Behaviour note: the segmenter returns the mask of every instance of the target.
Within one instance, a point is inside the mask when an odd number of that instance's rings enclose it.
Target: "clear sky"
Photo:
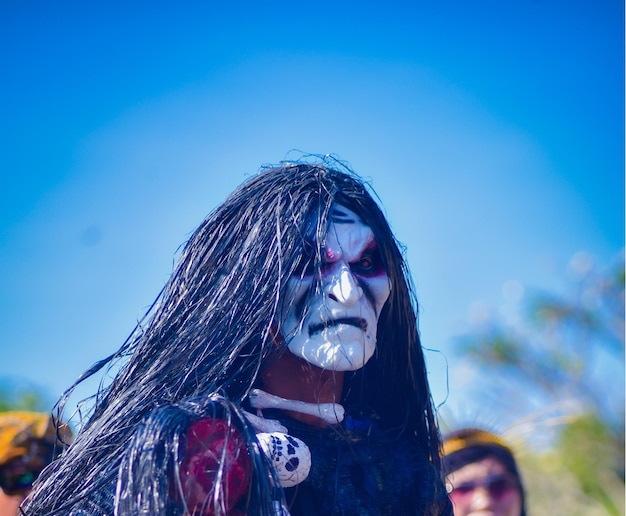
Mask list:
[[[420,303],[420,326],[424,345],[442,353],[427,352],[435,403],[446,401],[452,412],[472,403],[467,388],[477,375],[453,354],[453,343],[481,306],[500,310],[519,289],[512,286],[559,288],[568,262],[577,251],[586,250],[599,264],[608,264],[624,247],[624,4],[617,0],[417,0],[409,2],[321,2],[161,2],[2,2],[0,9],[0,48],[4,78],[0,82],[0,158],[1,382],[33,383],[55,398],[91,364],[119,347],[167,279],[177,250],[200,220],[261,165],[304,153],[335,154],[372,183],[400,240],[405,244]]]

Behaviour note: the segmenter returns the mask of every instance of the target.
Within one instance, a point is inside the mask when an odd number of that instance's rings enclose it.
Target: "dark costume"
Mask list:
[[[24,511],[28,514],[286,514],[384,514],[447,515],[452,513],[442,480],[437,430],[416,322],[417,306],[402,253],[380,209],[358,176],[319,164],[304,163],[268,168],[247,180],[198,227],[185,246],[174,273],[144,319],[119,351],[84,374],[89,377],[109,363],[122,362],[110,386],[98,393],[93,412],[68,451],[46,471]],[[259,417],[277,420],[290,436],[298,438],[310,448],[311,468],[307,478],[293,487],[282,487],[271,458],[261,448],[252,419],[251,389],[265,387],[262,373],[285,353],[293,332],[283,325],[288,310],[307,315],[306,301],[319,294],[331,210],[338,205],[348,208],[375,237],[377,259],[389,280],[390,294],[377,316],[376,351],[363,367],[343,373],[340,404],[346,409],[342,423],[319,428],[296,420],[279,408],[256,413]],[[312,279],[311,291],[300,301],[288,286],[306,275]],[[339,321],[352,331],[362,323],[351,318]],[[376,296],[363,285],[361,296]],[[371,265],[364,259],[361,268]]]
[[[410,435],[384,432],[375,421],[368,419],[354,419],[350,415],[339,428],[318,429],[293,421],[287,423],[290,433],[302,439],[311,449],[312,467],[306,481],[294,487],[285,489],[290,513],[303,515],[340,514],[358,515],[369,514],[391,515],[400,514],[444,514],[446,499],[441,499],[434,509],[422,496],[438,482],[438,473],[430,464],[415,437]]]

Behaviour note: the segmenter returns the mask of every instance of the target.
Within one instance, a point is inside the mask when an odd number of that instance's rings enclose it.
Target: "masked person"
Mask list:
[[[42,471],[62,450],[71,437],[69,429],[65,426],[60,427],[62,432],[58,436],[53,420],[48,414],[25,411],[8,411],[0,413],[0,516],[15,516],[21,503],[31,490],[33,483]]]
[[[455,516],[467,516],[484,512],[498,516],[526,516],[525,497],[522,481],[512,450],[506,442],[496,434],[477,428],[464,428],[451,433],[444,437],[443,452],[444,470],[447,476],[446,483],[453,505]]]
[[[92,414],[71,448],[47,473],[25,509],[26,514],[245,514],[446,515],[452,513],[440,470],[439,439],[416,321],[417,305],[404,259],[384,215],[361,180],[349,171],[338,171],[322,163],[297,163],[267,168],[243,183],[200,224],[185,246],[173,274],[144,320],[115,355],[95,366],[86,376],[117,359],[126,360],[108,388],[99,394]]]

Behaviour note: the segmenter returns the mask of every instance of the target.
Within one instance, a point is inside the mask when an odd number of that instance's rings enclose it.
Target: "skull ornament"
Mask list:
[[[303,481],[308,475],[311,465],[311,455],[308,447],[301,440],[287,434],[279,432],[274,432],[270,433],[257,433],[257,439],[262,449],[273,465],[282,486],[283,487],[292,487]]]

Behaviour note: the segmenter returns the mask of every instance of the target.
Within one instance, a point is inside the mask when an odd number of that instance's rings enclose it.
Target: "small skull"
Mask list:
[[[281,432],[273,432],[271,433],[258,433],[257,438],[260,445],[266,455],[270,460],[274,467],[282,487],[291,487],[296,485],[303,481],[308,476],[311,465],[311,457],[309,448],[301,440]]]

